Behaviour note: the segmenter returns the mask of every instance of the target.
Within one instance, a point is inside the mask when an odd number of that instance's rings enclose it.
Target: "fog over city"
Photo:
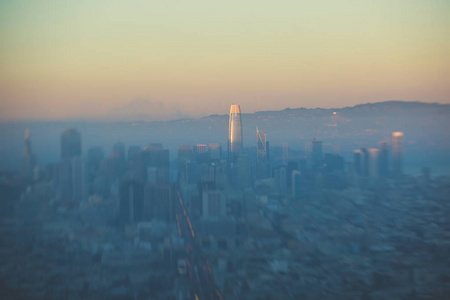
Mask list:
[[[200,118],[153,122],[20,122],[0,124],[0,138],[5,146],[1,151],[1,286],[2,294],[12,299],[99,299],[314,299],[318,297],[356,299],[439,299],[449,294],[448,225],[450,181],[449,134],[439,129],[449,128],[450,105],[392,101],[334,109],[289,109],[245,114],[239,104],[232,104],[229,115],[213,115]]]
[[[0,299],[217,300],[279,300],[290,299],[407,300],[450,299],[450,12],[450,2],[441,0],[417,1],[294,1],[203,1],[118,1],[0,0]]]

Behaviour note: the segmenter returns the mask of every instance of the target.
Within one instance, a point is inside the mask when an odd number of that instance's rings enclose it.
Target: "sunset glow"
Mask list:
[[[232,102],[240,103],[246,112],[287,107],[338,107],[376,101],[399,100],[450,103],[450,65],[448,57],[450,50],[450,7],[447,1],[317,1],[310,3],[291,1],[270,2],[266,1],[220,2],[200,1],[1,1],[0,9],[0,121],[26,119],[49,120],[68,118],[95,119],[120,119],[119,111],[135,99],[145,99],[145,105],[158,105],[159,113],[154,117],[175,118],[179,115],[196,116],[227,111]]]

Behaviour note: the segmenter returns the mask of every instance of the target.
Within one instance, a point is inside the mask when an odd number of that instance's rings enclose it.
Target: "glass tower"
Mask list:
[[[231,105],[229,121],[229,140],[228,138],[229,146],[229,153],[238,154],[243,153],[243,144],[242,123],[241,119],[240,106],[237,104]]]
[[[393,165],[393,171],[394,177],[398,177],[402,175],[402,165],[403,143],[403,136],[404,136],[403,132],[393,132],[392,135],[392,143]]]

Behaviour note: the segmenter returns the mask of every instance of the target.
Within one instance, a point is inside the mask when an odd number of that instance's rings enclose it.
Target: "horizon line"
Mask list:
[[[112,118],[108,120],[108,117],[78,117],[63,119],[16,119],[4,120],[0,119],[0,124],[23,123],[27,122],[34,123],[39,123],[78,122],[108,123],[160,123],[184,120],[198,120],[213,116],[228,116],[230,113],[213,113],[211,114],[195,117],[195,116],[180,118],[170,118],[166,120],[138,120],[140,119],[132,120],[121,120]],[[250,112],[241,112],[241,115],[246,115],[267,112],[280,112],[286,110],[292,110],[303,109],[314,110],[318,109],[327,110],[339,110],[349,108],[353,108],[358,106],[388,103],[404,103],[402,104],[410,103],[432,105],[437,105],[450,106],[450,103],[417,101],[403,100],[383,100],[385,101],[369,102],[360,103],[352,106],[332,107],[328,108],[318,107],[287,107],[277,110],[261,110]]]

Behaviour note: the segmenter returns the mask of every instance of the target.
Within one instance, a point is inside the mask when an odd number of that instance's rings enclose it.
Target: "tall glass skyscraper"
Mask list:
[[[229,153],[238,154],[243,153],[243,144],[242,123],[241,119],[240,106],[237,104],[231,105],[229,121],[229,137],[228,141],[229,147]]]
[[[392,135],[392,143],[393,165],[393,173],[394,177],[400,177],[402,174],[402,165],[403,143],[403,136],[404,136],[403,132],[393,132]]]

